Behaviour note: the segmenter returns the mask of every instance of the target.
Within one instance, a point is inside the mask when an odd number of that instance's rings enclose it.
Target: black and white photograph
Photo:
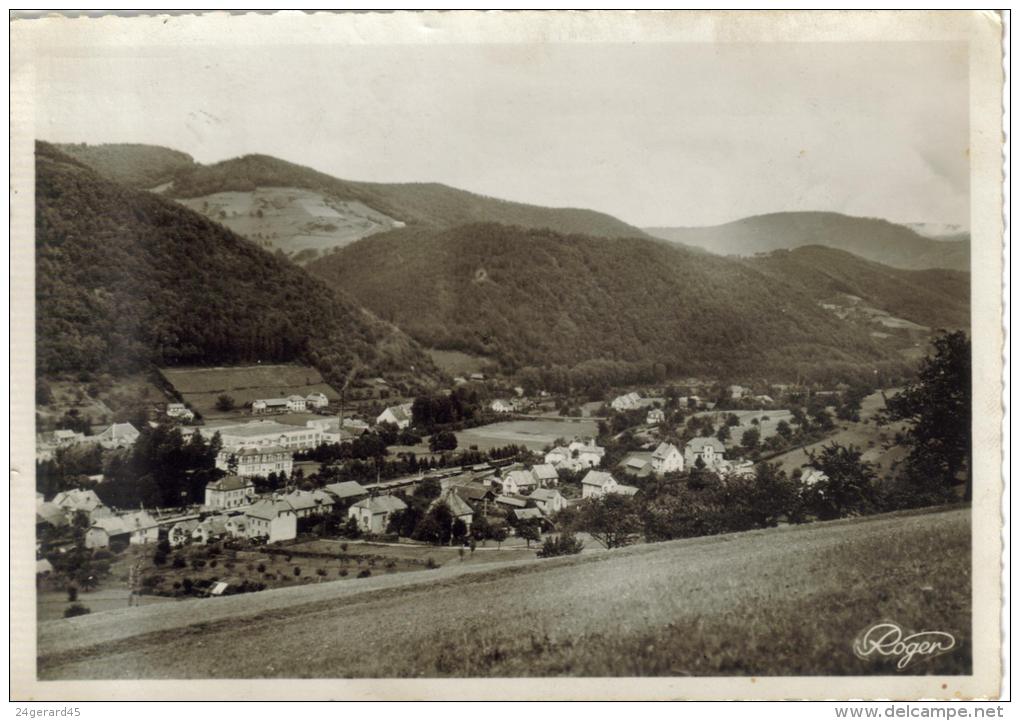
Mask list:
[[[1001,694],[1003,331],[1002,16],[994,11],[313,12],[11,15],[12,548],[12,698],[89,699],[995,699]]]

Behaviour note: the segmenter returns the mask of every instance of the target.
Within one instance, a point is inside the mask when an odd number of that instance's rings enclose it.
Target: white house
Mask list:
[[[504,495],[516,495],[526,491],[530,491],[538,487],[538,481],[532,472],[521,470],[515,470],[507,473],[497,481],[501,486],[501,493]]]
[[[389,423],[401,429],[409,427],[412,420],[412,404],[408,403],[386,408],[376,419],[376,424]]]
[[[166,415],[171,418],[176,418],[185,421],[192,421],[196,415],[182,403],[168,403],[166,409]]]
[[[391,515],[396,512],[404,510],[408,507],[403,501],[394,496],[384,495],[365,499],[351,506],[348,512],[348,517],[353,517],[362,531],[375,534],[381,534],[385,532]]]
[[[104,449],[128,448],[133,446],[140,434],[138,430],[130,423],[114,423],[96,436],[90,438],[88,440],[98,442]]]
[[[825,482],[829,480],[826,474],[822,471],[818,469],[810,467],[805,467],[801,477],[801,482],[806,486],[812,486],[820,482]]]
[[[661,443],[652,454],[652,468],[655,473],[659,474],[683,471],[684,466],[684,456],[677,447],[672,444],[666,443]]]
[[[619,411],[633,410],[637,408],[641,407],[641,395],[635,392],[631,392],[614,398],[610,404],[613,409]]]
[[[251,480],[234,475],[229,475],[206,485],[204,504],[207,508],[220,509],[236,508],[251,503],[255,495],[255,488]]]
[[[112,514],[92,490],[73,489],[58,493],[51,502],[68,514],[72,514],[78,511],[82,511],[89,515],[90,519]]]
[[[305,399],[306,407],[316,409],[328,407],[329,401],[325,394],[318,392],[308,394]]]
[[[602,471],[591,470],[586,474],[582,480],[582,496],[584,499],[601,497],[607,493],[612,493],[619,484],[610,473]]]
[[[691,439],[686,445],[684,451],[684,460],[687,467],[693,469],[699,458],[706,468],[715,468],[719,462],[723,460],[725,448],[722,442],[713,436],[711,437],[699,437]]]
[[[646,424],[650,425],[654,425],[662,423],[665,421],[665,412],[660,408],[653,408],[646,414]]]
[[[749,392],[747,388],[739,385],[730,385],[728,389],[731,399],[740,399]]]
[[[53,443],[60,447],[75,445],[85,441],[86,437],[83,433],[65,429],[59,429],[52,432],[52,437]]]
[[[220,451],[216,460],[216,467],[221,470],[230,471],[231,458],[236,465],[233,473],[242,478],[248,478],[256,476],[266,477],[271,473],[285,473],[289,476],[293,469],[293,453],[283,447],[274,445],[266,447],[244,447],[231,450],[225,449]]]
[[[511,401],[503,399],[495,399],[490,405],[491,410],[498,413],[511,413],[515,411],[515,404]]]
[[[293,394],[287,397],[287,404],[288,410],[295,412],[301,412],[306,411],[307,403],[305,398],[297,394]]]
[[[263,538],[269,543],[297,538],[297,517],[289,503],[277,500],[264,500],[252,505],[245,512],[246,532],[247,538]]]
[[[256,414],[271,413],[294,412],[302,412],[306,410],[307,403],[306,399],[297,394],[293,394],[285,398],[274,398],[256,399],[252,401],[252,412]]]
[[[134,545],[140,545],[157,542],[159,527],[156,521],[146,511],[139,511],[119,516],[110,516],[94,520],[86,533],[85,544],[87,548],[108,548],[112,541],[119,540]]]
[[[537,488],[528,498],[535,503],[536,507],[543,512],[546,516],[550,516],[564,509],[567,505],[567,501],[558,490],[547,488]]]
[[[203,544],[207,544],[215,540],[231,535],[228,529],[228,525],[229,517],[222,515],[214,515],[204,519],[193,529],[192,536],[193,541]]]
[[[605,455],[605,448],[597,445],[593,440],[583,442],[579,441],[575,441],[569,444],[569,449],[582,468],[590,468],[600,466]]]
[[[532,469],[532,473],[540,487],[546,487],[558,485],[559,477],[556,468],[550,464],[537,464]]]

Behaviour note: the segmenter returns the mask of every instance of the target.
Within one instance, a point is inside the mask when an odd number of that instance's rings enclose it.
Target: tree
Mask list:
[[[530,542],[541,540],[541,534],[538,522],[531,520],[527,520],[520,523],[517,527],[516,532],[518,536],[526,540],[527,547],[530,548]]]
[[[905,438],[911,449],[904,463],[908,480],[915,485],[936,495],[946,495],[962,471],[966,472],[965,496],[969,501],[972,491],[971,442],[971,344],[964,331],[943,334],[933,342],[934,353],[922,362],[917,378],[898,394],[887,400],[886,418],[905,421],[910,425]]]
[[[497,542],[499,548],[509,535],[509,529],[504,521],[499,521],[490,525],[489,534],[489,538]]]
[[[809,453],[810,465],[822,472],[827,477],[805,489],[806,505],[821,521],[850,516],[864,515],[873,512],[877,505],[876,474],[872,465],[861,460],[861,451],[853,446],[844,447],[832,442],[817,453]]]
[[[749,451],[757,449],[760,439],[760,431],[756,428],[750,428],[742,434],[741,441],[742,446]]]
[[[235,399],[231,396],[227,394],[222,394],[217,397],[216,405],[216,409],[222,411],[232,411],[235,407]]]
[[[451,450],[455,450],[458,444],[456,436],[452,431],[441,431],[432,435],[429,440],[429,447],[432,452],[439,452]]]
[[[579,511],[576,523],[579,529],[588,533],[608,549],[626,545],[639,532],[641,527],[634,500],[630,497],[622,494],[609,493],[599,498],[589,498],[578,505]]]
[[[557,536],[552,536],[545,539],[541,548],[536,555],[540,558],[546,558],[567,555],[572,555],[580,553],[585,545],[577,539],[573,534],[567,533],[563,533]]]
[[[731,433],[730,426],[724,424],[721,425],[716,434],[717,439],[721,442],[725,443],[731,437]]]
[[[784,420],[782,420],[777,423],[776,430],[777,434],[787,441],[792,437],[792,430],[788,422]]]

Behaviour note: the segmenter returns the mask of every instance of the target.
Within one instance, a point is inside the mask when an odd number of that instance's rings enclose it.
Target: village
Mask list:
[[[215,450],[214,468],[199,497],[182,496],[180,505],[124,508],[103,501],[105,481],[102,474],[80,475],[76,484],[51,495],[37,494],[37,576],[51,606],[68,614],[84,612],[92,588],[119,587],[118,603],[249,592],[291,584],[360,577],[376,572],[391,573],[435,567],[445,563],[554,555],[563,544],[574,553],[611,545],[578,523],[579,510],[606,497],[634,499],[658,482],[682,483],[701,475],[722,482],[753,481],[762,453],[782,451],[793,441],[792,427],[809,422],[802,412],[780,408],[772,396],[738,385],[703,389],[717,397],[714,401],[670,387],[657,396],[630,389],[604,401],[583,403],[542,392],[528,398],[521,388],[503,384],[478,403],[475,422],[453,433],[421,415],[444,398],[470,397],[458,390],[390,405],[368,418],[342,409],[342,401],[321,392],[254,398],[225,419],[202,423],[186,402],[170,402],[157,409],[142,430],[127,422],[114,423],[93,435],[61,428],[41,435],[36,449],[40,464],[95,449],[107,457],[131,453],[143,433],[167,429]],[[810,392],[818,431],[849,389]],[[805,467],[794,472],[804,485],[826,480],[821,470]],[[343,457],[342,451],[360,445],[373,448],[374,460]],[[484,432],[511,443],[480,449],[475,442]],[[803,390],[781,385],[770,390],[798,401]],[[474,379],[456,378],[454,389],[471,382],[482,388],[486,380],[480,373]],[[356,570],[337,559],[357,560]],[[348,474],[352,467],[362,471],[357,480]],[[373,466],[376,477],[363,477]]]

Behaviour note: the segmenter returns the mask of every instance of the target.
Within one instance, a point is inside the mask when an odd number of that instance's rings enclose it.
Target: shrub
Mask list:
[[[264,563],[259,563],[257,567],[257,571],[260,573],[265,573],[266,569],[266,567]]]
[[[293,573],[295,577],[299,577],[301,574],[301,569],[298,565],[293,568]]]
[[[340,568],[338,571],[338,575],[342,577],[346,577],[349,573],[347,569],[345,568]]]
[[[426,561],[426,567],[429,569],[433,569],[438,568],[438,564],[436,562],[433,557],[428,557]]]
[[[327,575],[327,571],[323,568],[319,568],[316,570],[316,574],[321,577],[325,576]]]
[[[89,614],[91,612],[89,608],[77,603],[68,607],[64,612],[64,617],[67,618]]]
[[[67,589],[67,600],[73,604],[78,598],[78,591],[77,587],[73,586],[69,586]]]
[[[185,568],[187,563],[183,557],[177,554],[173,559],[172,563],[172,567],[176,569]]]
[[[157,566],[161,566],[165,564],[167,560],[166,554],[162,550],[157,550],[153,556],[153,563]]]
[[[370,577],[372,574],[371,570],[366,568],[367,569],[364,569],[358,573],[358,578],[363,578]]]
[[[571,534],[564,533],[558,536],[550,537],[544,540],[542,547],[537,554],[539,558],[545,558],[558,556],[579,554],[585,545]]]

